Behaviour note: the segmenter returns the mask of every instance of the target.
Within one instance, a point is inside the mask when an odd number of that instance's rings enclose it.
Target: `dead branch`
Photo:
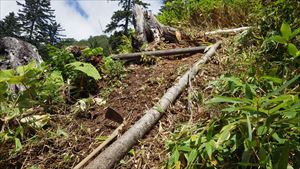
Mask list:
[[[242,32],[242,31],[250,29],[252,27],[239,27],[241,28],[227,29],[221,30],[217,30],[209,32],[206,32],[205,35],[221,34],[235,33]]]
[[[118,136],[119,132],[124,126],[125,122],[121,124],[118,128],[114,130],[112,134],[101,144],[94,150],[85,158],[78,164],[72,169],[79,169],[83,167],[86,163],[98,153],[108,144],[115,138]]]
[[[125,54],[115,55],[112,56],[113,59],[137,59],[141,57],[142,56],[159,56],[164,57],[172,55],[185,54],[191,54],[195,53],[202,52],[208,47],[206,46],[201,46],[197,47],[182,48],[174,49],[163,50],[153,51],[141,52]]]

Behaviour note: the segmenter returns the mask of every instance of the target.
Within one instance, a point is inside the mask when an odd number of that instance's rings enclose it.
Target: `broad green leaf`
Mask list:
[[[257,134],[258,136],[262,136],[262,135],[266,134],[266,133],[268,130],[268,128],[264,125],[257,128]]]
[[[192,148],[186,145],[184,146],[179,146],[178,149],[179,151],[188,152],[192,151]]]
[[[278,151],[274,152],[278,154],[274,155],[277,157],[274,159],[275,165],[274,164],[274,169],[286,169],[288,167],[289,157],[289,143],[287,142],[286,141],[285,145],[277,149]]]
[[[168,168],[173,168],[176,164],[178,160],[179,162],[179,158],[180,154],[179,152],[175,147],[175,151],[174,149],[170,158],[170,160],[168,164]]]
[[[296,54],[296,58],[300,56],[300,49]]]
[[[197,158],[198,152],[196,149],[193,149],[189,154],[187,160],[188,161],[188,165],[191,165],[195,160]]]
[[[217,96],[213,98],[212,99],[207,101],[207,104],[216,103],[251,103],[251,100],[249,99],[243,98],[245,99],[237,98],[229,97],[221,96]]]
[[[217,143],[218,146],[222,144],[222,143],[230,138],[230,130],[228,129],[224,131],[219,135],[219,137]]]
[[[214,141],[212,140],[210,141],[206,144],[205,149],[210,160],[212,160],[212,154],[214,150],[213,150],[215,146]]]
[[[233,76],[229,77],[226,77],[222,78],[222,80],[234,82],[233,83],[238,86],[243,86],[243,85],[242,81],[238,78]]]
[[[21,150],[22,149],[22,145],[21,142],[19,138],[15,138],[15,151],[17,152]]]
[[[10,77],[11,79],[14,75],[14,71],[11,69],[7,69],[9,70],[0,70],[0,82],[2,82],[10,80]]]
[[[249,84],[246,84],[245,89],[246,98],[249,99],[251,99],[252,100],[255,95],[252,91],[252,90]]]
[[[276,95],[280,92],[285,89],[290,85],[296,81],[300,76],[300,74],[299,74],[292,79],[285,83],[280,87],[276,90],[268,94],[267,97],[270,97]]]
[[[285,22],[283,23],[282,24],[280,30],[283,37],[287,40],[289,40],[289,38],[292,34],[291,28],[289,24]]]
[[[23,66],[19,66],[16,68],[16,72],[21,76],[25,74],[27,71],[31,70],[36,69],[36,63],[37,62],[33,61],[28,64]]]
[[[262,76],[261,78],[266,80],[271,81],[277,84],[282,84],[283,80],[281,78],[270,76]]]
[[[299,28],[295,30],[294,30],[291,36],[289,37],[292,38],[293,38],[300,34],[300,28]]]
[[[74,62],[67,65],[68,66],[74,67],[72,68],[74,69],[82,72],[88,76],[94,78],[92,79],[99,80],[101,78],[99,73],[97,69],[91,64],[90,63],[78,62]]]
[[[287,139],[284,139],[280,138],[276,132],[272,134],[272,138],[273,138],[280,144],[284,144],[286,140]]]
[[[290,43],[288,45],[288,52],[291,56],[296,57],[297,57],[298,48],[297,50],[297,48],[294,44]]]
[[[249,149],[245,149],[242,155],[242,158],[241,163],[248,164],[249,164],[250,156],[251,158],[251,153]]]
[[[265,165],[268,161],[268,154],[264,148],[264,146],[263,148],[261,144],[258,151],[258,153],[259,161],[260,165]]]
[[[284,37],[277,35],[270,37],[270,40],[272,40],[278,43],[285,44],[287,43],[287,41]]]
[[[13,77],[9,79],[9,83],[12,84],[22,84],[25,79],[25,77],[23,76],[13,76]]]

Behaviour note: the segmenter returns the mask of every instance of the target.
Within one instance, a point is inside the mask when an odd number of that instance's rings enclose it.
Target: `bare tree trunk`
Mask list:
[[[142,45],[153,42],[165,41],[178,43],[181,39],[182,37],[182,33],[177,30],[177,29],[161,24],[150,11],[146,11],[139,5],[134,5],[133,13],[135,22],[134,21],[135,25],[134,25],[136,32],[137,48],[140,48]]]
[[[129,150],[133,145],[137,143],[139,139],[140,139],[154,126],[164,113],[170,105],[170,104],[174,102],[179,95],[184,89],[187,85],[190,78],[194,78],[200,69],[203,64],[207,62],[209,58],[213,55],[221,43],[222,42],[218,42],[210,48],[208,52],[204,55],[202,59],[195,63],[191,69],[184,74],[174,86],[168,89],[168,90],[160,100],[156,106],[145,112],[145,115],[138,121],[127,131],[116,141],[106,149],[84,169],[109,169],[113,167]]]

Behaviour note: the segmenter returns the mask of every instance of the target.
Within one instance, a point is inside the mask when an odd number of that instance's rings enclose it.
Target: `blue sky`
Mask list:
[[[56,19],[63,27],[66,31],[62,33],[68,36],[66,37],[72,37],[78,40],[87,38],[91,35],[93,36],[102,34],[105,27],[110,21],[111,16],[115,10],[119,9],[118,5],[118,1],[98,0],[51,0],[51,6],[55,11]],[[19,8],[16,4],[16,0],[0,0],[0,19],[6,16],[11,11],[17,12]],[[156,13],[158,12],[161,5],[160,0],[143,0],[151,5],[150,6],[149,9]],[[24,0],[17,0],[23,4]]]

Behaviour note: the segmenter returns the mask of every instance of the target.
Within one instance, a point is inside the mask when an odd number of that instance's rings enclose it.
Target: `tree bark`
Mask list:
[[[142,56],[160,56],[165,57],[165,56],[181,54],[190,54],[195,53],[202,52],[208,47],[206,46],[200,46],[198,47],[181,48],[175,49],[163,50],[153,51],[141,52],[125,54],[113,55],[112,58],[115,59],[129,59],[129,60],[133,59],[137,59],[141,57]]]
[[[106,149],[93,161],[84,169],[109,169],[113,167],[129,150],[133,145],[137,143],[139,139],[140,139],[154,126],[164,113],[170,105],[170,104],[174,102],[179,95],[184,89],[187,86],[189,78],[194,78],[200,69],[203,64],[207,62],[209,58],[213,55],[221,43],[222,42],[218,42],[210,48],[208,52],[204,55],[202,59],[195,63],[191,69],[184,74],[174,86],[168,89],[168,90],[156,105],[156,106],[145,112],[145,115],[138,121],[127,131],[116,141]]]
[[[144,11],[142,7],[139,5],[135,5],[133,10],[134,20],[135,25],[134,25],[136,32],[136,47],[139,48],[143,45],[149,43],[154,42],[165,41],[174,43],[178,43],[182,38],[182,33],[176,29],[172,27],[166,26],[160,23],[150,11]]]

